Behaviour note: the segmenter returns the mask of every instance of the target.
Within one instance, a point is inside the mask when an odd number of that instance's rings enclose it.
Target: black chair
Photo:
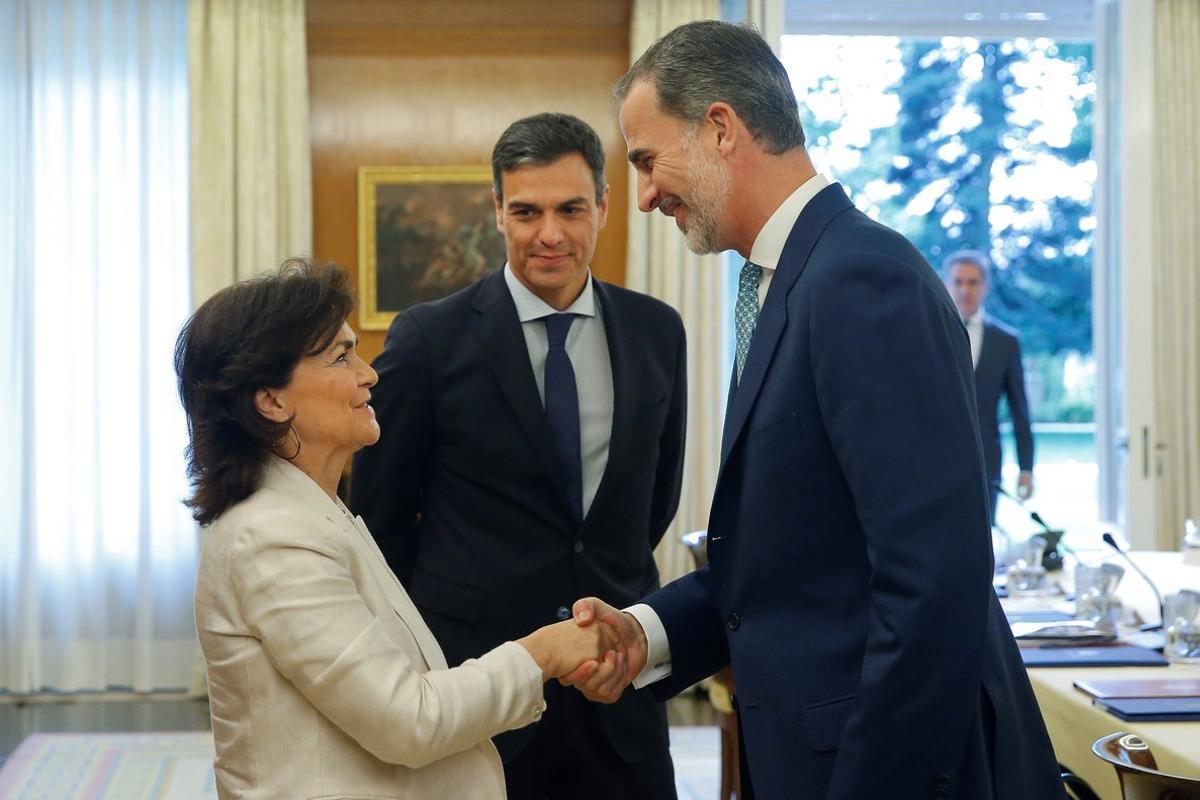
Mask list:
[[[1072,800],[1100,800],[1099,796],[1093,790],[1084,780],[1060,763],[1059,767],[1062,781],[1068,792],[1068,797]]]

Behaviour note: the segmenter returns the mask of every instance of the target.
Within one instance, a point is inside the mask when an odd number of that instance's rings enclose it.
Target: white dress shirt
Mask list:
[[[763,269],[758,289],[758,302],[761,309],[788,238],[804,208],[812,198],[829,185],[829,181],[818,173],[800,185],[772,214],[758,234],[753,244],[749,260]],[[652,608],[645,604],[637,604],[625,610],[639,622],[647,639],[648,647],[647,663],[633,681],[634,688],[641,688],[671,675],[669,642],[663,624]]]
[[[981,306],[976,313],[964,321],[969,337],[973,366],[977,368],[981,354],[984,331],[984,312]]]
[[[601,304],[596,300],[590,270],[580,296],[563,312],[578,315],[568,330],[565,347],[574,371],[579,402],[582,470],[582,504],[585,517],[595,496],[607,464],[613,417],[613,388],[611,364]],[[505,280],[517,310],[539,394],[544,406],[544,369],[549,346],[547,330],[542,318],[559,312],[533,293],[517,279],[510,266],[506,263],[504,271]]]

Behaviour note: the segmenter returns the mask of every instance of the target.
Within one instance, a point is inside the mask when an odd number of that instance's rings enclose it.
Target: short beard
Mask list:
[[[680,195],[680,199],[688,210],[688,222],[684,233],[687,246],[694,253],[701,255],[720,252],[725,249],[720,240],[720,218],[726,205],[730,192],[729,172],[725,165],[717,159],[701,152],[697,146],[696,136],[692,135],[684,139],[682,150],[687,164],[688,195]]]

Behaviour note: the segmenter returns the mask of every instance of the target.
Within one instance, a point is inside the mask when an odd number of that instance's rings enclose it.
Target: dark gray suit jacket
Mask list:
[[[452,666],[563,617],[577,598],[594,595],[620,608],[631,604],[660,585],[652,552],[675,514],[680,494],[686,408],[686,360],[684,331],[678,313],[656,299],[596,280],[593,287],[603,315],[613,377],[613,424],[606,470],[582,526],[574,522],[562,469],[558,467],[517,311],[501,270],[439,301],[418,305],[399,315],[390,328],[383,353],[373,363],[380,376],[372,398],[382,431],[380,442],[355,457],[351,482],[351,507],[362,515],[393,570],[407,588]],[[613,747],[627,762],[638,763],[666,752],[666,712],[648,693],[629,691],[616,705],[595,708]],[[497,737],[497,744],[506,762],[519,755],[532,736],[532,726]]]
[[[980,431],[987,478],[990,483],[1000,478],[1002,453],[998,416],[998,406],[1002,394],[1007,397],[1017,449],[1019,467],[1023,471],[1032,471],[1034,462],[1034,447],[1024,380],[1020,343],[1015,332],[997,321],[985,317],[981,354],[975,369],[975,383]]]

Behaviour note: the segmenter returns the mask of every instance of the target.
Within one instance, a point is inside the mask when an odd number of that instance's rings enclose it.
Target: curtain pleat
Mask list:
[[[719,463],[724,394],[730,377],[724,372],[723,307],[725,275],[718,255],[698,256],[687,250],[683,238],[670,219],[658,214],[644,214],[637,209],[637,181],[631,170],[627,273],[626,286],[661,299],[681,312],[687,337],[688,399],[688,423],[682,491],[678,514],[654,554],[664,583],[690,571],[694,565],[679,537],[685,532],[705,528]],[[635,0],[631,26],[631,60],[638,58],[650,44],[677,26],[694,20],[719,18],[719,0]]]
[[[311,160],[304,0],[188,0],[188,54],[190,67],[191,257],[194,302],[198,305],[219,289],[277,266],[285,258],[312,254]]]
[[[1161,473],[1156,483],[1158,528],[1155,539],[1158,549],[1179,549],[1185,518],[1200,516],[1200,317],[1197,312],[1200,307],[1200,149],[1196,142],[1196,131],[1200,129],[1200,3],[1193,0],[1156,0],[1156,46],[1153,54],[1138,54],[1155,59],[1155,116],[1152,140],[1156,202],[1154,217],[1154,251],[1144,273],[1152,280],[1157,313],[1155,321],[1155,401],[1160,430],[1157,466]]]

